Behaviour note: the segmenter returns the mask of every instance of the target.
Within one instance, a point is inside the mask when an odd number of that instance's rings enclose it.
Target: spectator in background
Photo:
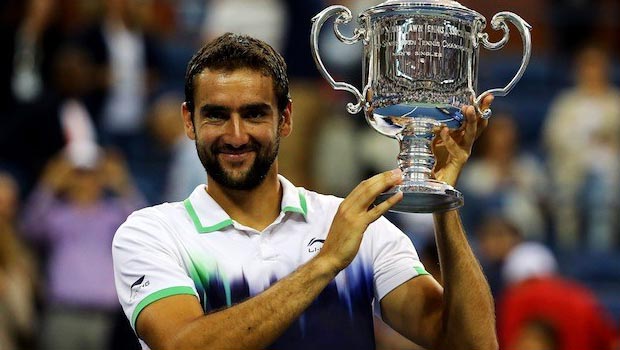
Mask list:
[[[33,338],[36,325],[34,305],[35,297],[35,282],[38,280],[33,256],[21,241],[16,232],[16,219],[19,207],[19,189],[15,180],[10,174],[0,171],[0,349],[7,350],[29,349],[34,345]]]
[[[129,213],[145,204],[135,189],[120,157],[112,153],[104,154],[94,145],[70,143],[64,153],[59,155],[50,162],[39,183],[28,199],[24,209],[23,232],[28,239],[47,248],[48,256],[46,267],[45,310],[41,335],[41,345],[43,349],[103,349],[107,347],[114,312],[118,310],[118,301],[115,290],[112,267],[111,244],[115,230]]]
[[[0,53],[1,73],[4,78],[1,82],[0,107],[0,163],[15,173],[23,191],[26,195],[35,184],[47,161],[63,147],[66,141],[62,125],[67,105],[79,106],[80,112],[90,119],[95,119],[100,103],[94,96],[96,90],[101,83],[101,72],[96,69],[92,55],[72,39],[75,33],[67,32],[63,21],[68,14],[60,12],[70,6],[66,3],[47,0],[32,0],[24,4],[23,14],[16,10],[16,19],[6,22],[0,36],[6,39],[7,50]],[[13,0],[6,5],[6,9],[18,8]],[[80,16],[73,13],[74,20]]]
[[[43,97],[49,87],[51,67],[51,56],[62,40],[62,36],[56,25],[56,6],[54,0],[30,0],[21,5],[22,16],[16,23],[10,24],[1,34],[8,44],[9,50],[3,50],[3,74],[7,79],[2,81],[3,86],[2,105],[8,107],[35,102]],[[7,7],[19,5],[8,3]]]
[[[55,111],[54,62],[58,50],[63,40],[63,35],[59,29],[56,0],[31,0],[22,2],[14,1],[5,1],[1,6],[3,21],[0,28],[0,38],[4,48],[0,53],[0,164],[14,172],[21,187],[27,191],[36,180],[38,174],[48,158],[62,147],[62,140]]]
[[[543,168],[539,161],[532,155],[519,150],[519,138],[517,126],[513,118],[507,114],[500,114],[494,117],[488,128],[481,137],[474,153],[476,157],[463,171],[458,187],[463,193],[470,206],[466,206],[463,214],[465,222],[472,228],[490,213],[507,217],[516,225],[525,238],[543,240],[547,231],[543,210],[547,197],[548,182]]]
[[[103,111],[102,127],[105,136],[110,138],[111,144],[123,143],[123,139],[133,137],[144,126],[143,121],[149,92],[153,91],[156,77],[156,57],[154,45],[143,31],[143,22],[148,14],[148,3],[132,0],[112,0],[106,2],[106,11],[101,26],[103,37],[108,51],[107,56],[110,77],[107,98]],[[132,152],[126,152],[129,156]]]
[[[159,60],[157,42],[145,29],[151,15],[152,1],[124,0],[103,1],[104,12],[98,23],[80,36],[79,41],[82,46],[91,56],[97,67],[99,88],[98,92],[101,105],[94,115],[102,144],[121,150],[128,161],[133,175],[147,176],[149,174],[138,174],[142,157],[147,147],[144,137],[145,120],[148,98],[157,88]]]
[[[149,128],[154,137],[168,152],[169,158],[165,183],[160,200],[166,202],[183,201],[195,187],[206,181],[206,174],[197,156],[194,143],[186,137],[179,107],[182,103],[183,98],[172,94],[168,94],[160,97],[155,101],[149,114]]]
[[[517,347],[519,343],[524,341],[525,333],[531,332],[532,320],[543,321],[557,332],[557,350],[582,350],[587,349],[612,350],[615,342],[615,326],[591,292],[579,284],[556,275],[557,263],[551,252],[544,245],[529,242],[520,244],[511,251],[503,268],[503,276],[508,286],[500,298],[497,311],[498,317],[498,332],[501,349],[512,349],[525,350]]]
[[[570,250],[578,246],[582,238],[579,233],[584,231],[586,244],[590,249],[603,250],[613,249],[618,228],[617,215],[620,166],[620,91],[611,84],[609,70],[609,59],[606,52],[596,47],[585,47],[578,55],[575,62],[576,85],[560,94],[554,101],[547,116],[544,132],[544,142],[548,156],[550,170],[553,181],[553,212],[558,242],[561,248]]]

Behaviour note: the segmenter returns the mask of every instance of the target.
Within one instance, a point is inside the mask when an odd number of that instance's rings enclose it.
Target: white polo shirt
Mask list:
[[[313,258],[320,251],[342,198],[320,194],[296,187],[283,177],[279,176],[283,191],[281,212],[274,222],[261,232],[237,223],[207,194],[205,186],[200,184],[184,202],[166,203],[134,212],[118,230],[113,241],[113,251],[116,287],[120,302],[134,330],[139,313],[151,303],[169,296],[183,294],[195,295],[200,301],[205,313],[235,304],[260,293]],[[332,281],[304,313],[271,347],[281,349],[339,348],[374,349],[374,338],[372,328],[372,301],[381,299],[395,287],[420,274],[427,274],[409,238],[383,217],[370,225],[364,235],[359,252],[353,262]]]

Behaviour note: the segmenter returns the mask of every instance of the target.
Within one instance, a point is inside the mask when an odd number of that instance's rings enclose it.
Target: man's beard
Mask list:
[[[196,141],[196,146],[199,158],[209,177],[218,184],[226,188],[236,190],[250,190],[255,188],[261,184],[265,179],[277,156],[280,142],[280,135],[278,134],[274,143],[264,147],[251,138],[249,143],[239,148],[234,148],[228,145],[221,145],[213,144],[207,152],[207,147]],[[248,152],[252,151],[256,153],[254,161],[251,167],[247,170],[235,177],[231,176],[232,171],[226,171],[222,166],[218,159],[218,155],[227,149],[231,150]]]

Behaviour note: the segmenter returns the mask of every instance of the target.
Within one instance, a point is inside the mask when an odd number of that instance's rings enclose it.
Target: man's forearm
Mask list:
[[[176,349],[260,349],[270,345],[298,318],[335,276],[336,272],[329,263],[317,256],[313,259],[285,278],[279,281],[260,294],[230,308],[203,316],[182,328],[175,338],[175,343],[172,347]]]
[[[439,349],[473,349],[477,350],[498,349],[495,328],[495,315],[493,301],[488,284],[480,266],[468,243],[457,210],[434,214],[437,245],[439,254],[442,278],[444,287],[443,334],[440,339]]]

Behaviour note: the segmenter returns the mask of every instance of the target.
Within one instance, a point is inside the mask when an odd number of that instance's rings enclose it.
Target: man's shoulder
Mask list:
[[[185,212],[183,202],[167,202],[143,208],[135,211],[128,217],[127,221],[132,220],[148,219],[169,221],[173,221],[183,216]]]
[[[115,240],[119,240],[125,237],[136,237],[142,235],[152,236],[156,235],[161,236],[161,232],[173,231],[173,228],[178,226],[179,222],[183,220],[187,220],[185,211],[182,202],[174,202],[172,203],[164,203],[144,208],[134,211],[118,229],[115,235]]]

